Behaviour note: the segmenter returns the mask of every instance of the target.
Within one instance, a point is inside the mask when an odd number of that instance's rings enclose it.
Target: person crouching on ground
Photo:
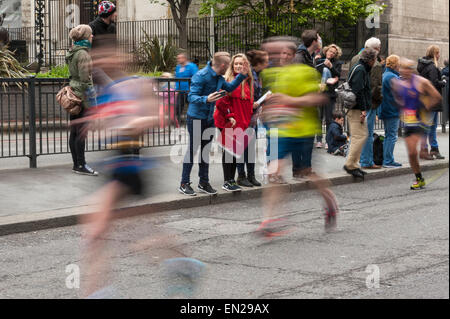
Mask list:
[[[88,108],[88,95],[93,95],[92,68],[92,60],[89,54],[93,39],[92,30],[88,25],[79,25],[71,30],[69,35],[74,44],[66,56],[66,63],[68,64],[70,76],[70,81],[69,85],[72,89],[75,95],[82,100],[82,107],[80,113],[76,115],[70,115],[70,121],[74,121],[83,117]],[[83,123],[76,125],[71,125],[70,130],[69,145],[73,161],[73,172],[79,174],[94,176],[99,174],[87,165],[85,159],[85,142],[86,134]]]
[[[333,112],[332,116],[333,120],[327,132],[326,139],[327,145],[328,143],[328,148],[327,152],[334,155],[338,155],[345,156],[346,154],[346,148],[348,147],[347,140],[347,136],[343,132],[344,118],[344,114],[341,112]]]
[[[229,128],[246,130],[249,126],[253,112],[254,99],[253,76],[251,72],[248,72],[248,76],[246,80],[232,92],[220,100],[216,104],[216,110],[214,114],[215,124],[221,131],[222,144],[224,144],[225,132],[223,130]],[[236,184],[235,177],[237,162],[236,157],[227,156],[224,148],[222,158],[222,163],[224,174],[224,184],[222,188],[227,191],[240,191],[241,187]],[[240,74],[246,65],[249,71],[249,62],[244,54],[236,54],[232,59],[228,69],[225,75],[225,80],[230,82],[234,80],[237,75]],[[249,158],[249,151],[247,146],[244,152],[244,157],[248,160],[241,164],[247,163],[247,168],[250,180],[255,180],[254,172],[255,154],[250,154],[252,158]],[[251,187],[254,185],[244,176],[240,176],[241,185]],[[249,142],[254,144],[255,137]]]

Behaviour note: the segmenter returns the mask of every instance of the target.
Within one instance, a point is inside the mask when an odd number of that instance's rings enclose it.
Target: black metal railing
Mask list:
[[[61,88],[68,84],[68,79],[46,79],[29,78],[25,79],[0,79],[0,158],[17,157],[30,157],[30,167],[37,167],[37,156],[56,154],[70,153],[69,142],[70,129],[69,124],[69,115],[59,105],[56,100],[56,95]],[[176,85],[182,82],[191,84],[189,79],[179,79],[157,78],[157,84],[153,87],[158,98],[159,112],[159,120],[158,125],[146,131],[142,137],[143,147],[167,146],[179,143],[184,144],[187,140],[184,125],[184,115],[177,112],[178,100],[183,98],[185,106],[184,113],[187,111],[187,91],[177,90]],[[116,134],[105,131],[95,130],[88,133],[86,145],[86,152],[111,150],[110,146],[117,138]]]
[[[69,115],[56,103],[56,94],[64,86],[68,84],[68,79],[38,79],[34,78],[20,79],[0,79],[0,158],[21,157],[30,157],[30,167],[37,167],[37,156],[70,153],[69,144]],[[144,147],[166,146],[177,144],[186,144],[188,139],[185,127],[184,120],[188,107],[187,98],[188,91],[177,90],[176,85],[181,82],[190,83],[190,79],[157,78],[158,85],[153,88],[158,97],[159,111],[159,124],[142,135],[142,140]],[[107,131],[90,131],[87,137],[86,152],[111,150],[108,145],[113,144],[117,136]],[[442,132],[446,132],[446,127],[448,120],[448,85],[443,92],[443,112],[439,112],[438,123],[441,127]],[[383,120],[375,120],[375,130],[384,130]],[[177,106],[181,103],[178,99],[183,100],[184,108],[182,112],[177,112]],[[344,111],[340,105],[336,103],[336,110]],[[324,136],[327,132],[323,122],[322,128]]]

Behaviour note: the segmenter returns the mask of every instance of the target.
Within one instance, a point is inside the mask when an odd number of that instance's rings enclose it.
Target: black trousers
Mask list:
[[[245,165],[247,168],[247,175],[250,176],[255,176],[256,151],[256,137],[252,139],[252,140],[247,147],[244,152],[244,162],[242,163],[237,163],[237,167],[238,173],[241,176],[245,176]]]
[[[224,175],[224,181],[227,182],[235,179],[236,170],[237,164],[236,158],[223,150],[222,153],[222,164]]]
[[[333,120],[332,115],[334,111],[336,102],[336,98],[334,97],[329,97],[329,103],[319,108],[319,112],[320,128],[322,131],[322,124],[324,119],[325,119],[326,127],[326,132],[328,132],[329,127]],[[321,133],[317,135],[317,142],[322,142],[322,133]]]
[[[69,144],[70,149],[73,161],[74,167],[84,166],[86,164],[85,157],[85,140],[86,136],[82,132],[84,125],[82,124],[78,124],[76,125],[71,125],[70,129]],[[84,115],[84,107],[80,114],[76,115],[70,115],[70,121],[82,118]]]

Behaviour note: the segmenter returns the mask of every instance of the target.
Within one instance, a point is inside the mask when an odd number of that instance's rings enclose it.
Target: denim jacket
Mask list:
[[[211,62],[208,62],[207,66],[196,73],[192,78],[190,91],[188,97],[189,106],[187,114],[189,116],[198,119],[205,119],[214,122],[213,116],[214,112],[215,102],[211,103],[206,102],[209,94],[223,89],[228,92],[231,92],[235,90],[247,76],[240,74],[230,83],[226,82],[225,78],[214,71],[211,66]]]

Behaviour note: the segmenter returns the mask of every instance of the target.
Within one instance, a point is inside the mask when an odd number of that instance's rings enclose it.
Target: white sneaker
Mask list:
[[[317,142],[316,144],[316,148],[323,148],[323,144],[321,142]]]

